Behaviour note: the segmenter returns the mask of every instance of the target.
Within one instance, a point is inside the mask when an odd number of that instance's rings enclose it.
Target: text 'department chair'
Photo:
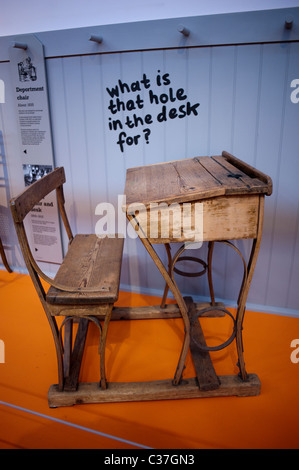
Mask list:
[[[100,388],[105,390],[107,385],[105,370],[105,347],[107,332],[113,306],[118,297],[119,284],[123,245],[123,238],[113,237],[98,238],[95,234],[73,236],[65,210],[64,203],[63,185],[65,181],[64,167],[59,167],[25,189],[21,194],[10,201],[10,205],[19,242],[26,265],[42,304],[51,327],[56,349],[58,365],[58,385],[59,391],[71,391],[77,389],[81,364],[88,327],[90,320],[96,324],[101,332],[99,349],[100,355]],[[24,219],[34,206],[53,190],[56,190],[59,211],[69,239],[68,251],[54,279],[49,278],[40,268],[33,257],[28,241],[24,224]],[[79,323],[74,341],[72,337],[74,322]],[[50,284],[49,290],[45,292],[41,279]],[[57,318],[62,316],[63,320],[57,322]],[[64,330],[64,342],[61,336]]]

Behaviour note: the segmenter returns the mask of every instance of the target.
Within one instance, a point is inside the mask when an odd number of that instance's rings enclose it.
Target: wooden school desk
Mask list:
[[[242,328],[246,301],[258,255],[262,233],[264,202],[264,196],[272,193],[271,178],[226,152],[222,152],[222,156],[208,157],[199,157],[128,169],[125,188],[127,217],[134,226],[141,240],[166,282],[163,300],[157,317],[166,318],[171,316],[173,306],[166,306],[165,301],[169,288],[175,299],[184,324],[185,335],[177,368],[172,383],[171,395],[178,396],[254,395],[260,392],[260,383],[256,374],[247,374],[243,357]],[[215,241],[228,244],[240,255],[244,269],[242,285],[239,295],[236,318],[222,306],[215,302],[212,278],[212,254]],[[199,275],[207,271],[211,298],[210,304],[195,304],[191,297],[183,298],[174,279],[174,272],[189,276],[174,266],[178,260],[197,260],[203,267]],[[232,318],[232,334],[222,345],[207,347],[198,318],[202,316],[222,316],[226,314]],[[220,350],[229,345],[235,339],[238,355],[239,376],[227,376],[217,377],[209,354],[209,350]],[[209,242],[207,263],[193,257],[193,250],[188,250],[188,256],[181,256],[188,247],[189,242],[200,242],[201,240]],[[197,374],[197,378],[184,384],[182,377],[186,357],[189,347]],[[249,238],[253,241],[248,265],[242,255],[230,240]],[[164,265],[154,249],[154,244],[165,244],[168,257],[168,268]],[[179,243],[183,246],[171,257],[170,243]]]
[[[177,368],[164,380],[140,382],[107,382],[105,389],[97,383],[81,383],[76,391],[60,392],[54,387],[50,388],[48,397],[50,406],[66,406],[78,403],[90,403],[195,398],[217,396],[252,396],[260,394],[260,382],[258,376],[246,372],[243,354],[242,330],[248,292],[256,263],[261,242],[264,205],[264,196],[272,194],[272,183],[269,177],[226,152],[222,152],[221,156],[193,158],[127,169],[124,209],[129,220],[139,235],[140,239],[165,281],[165,289],[161,305],[140,307],[113,307],[110,318],[102,317],[107,327],[110,320],[124,320],[181,318],[184,327],[183,340],[179,351]],[[215,301],[212,274],[212,263],[214,244],[219,242],[226,244],[240,255],[243,268],[243,277],[235,316],[221,304]],[[194,303],[192,297],[183,297],[175,281],[174,273],[190,276],[207,274],[211,300],[205,303]],[[226,315],[230,316],[231,332],[225,342],[214,346],[207,346],[199,319],[204,316],[222,317]],[[234,341],[237,349],[239,374],[217,376],[210,355],[210,351],[217,351],[225,348]],[[246,262],[240,251],[231,241],[239,239],[253,239],[249,261]],[[196,261],[202,271],[196,273],[182,272],[175,264],[182,260]],[[186,357],[190,349],[197,377],[185,379],[183,375]],[[207,262],[194,257],[196,251],[190,248],[208,241]],[[167,255],[167,266],[163,263],[154,248],[156,244],[164,244]],[[169,289],[174,297],[177,304],[165,304]],[[173,256],[171,251],[174,243],[179,247]]]

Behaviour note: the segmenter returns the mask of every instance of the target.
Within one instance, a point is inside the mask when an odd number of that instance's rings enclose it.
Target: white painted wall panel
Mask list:
[[[281,114],[281,125],[279,137],[280,139],[278,150],[277,177],[276,190],[274,195],[275,207],[275,215],[272,234],[271,245],[271,254],[269,266],[269,272],[266,298],[265,302],[280,306],[288,304],[289,290],[290,283],[292,282],[292,270],[294,251],[296,245],[298,234],[297,218],[299,198],[298,177],[299,163],[298,159],[299,153],[299,138],[298,127],[299,119],[298,106],[290,101],[290,84],[298,68],[299,49],[298,44],[294,44],[286,48],[286,62],[283,93],[283,108]],[[299,296],[298,289],[296,289],[296,294],[293,298],[293,306],[299,303]],[[277,282],[278,278],[286,280],[284,282]],[[276,286],[275,290],[272,286]]]

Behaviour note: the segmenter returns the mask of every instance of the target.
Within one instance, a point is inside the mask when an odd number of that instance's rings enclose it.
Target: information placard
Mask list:
[[[53,170],[54,165],[51,130],[49,112],[46,75],[43,46],[34,35],[18,36],[10,48],[10,63],[14,98],[15,100],[22,167],[24,178],[24,185],[28,186],[44,175]],[[60,264],[62,260],[62,252],[60,228],[57,204],[55,194],[51,194],[30,212],[26,221],[27,228],[31,236],[30,245],[37,261],[50,262]]]

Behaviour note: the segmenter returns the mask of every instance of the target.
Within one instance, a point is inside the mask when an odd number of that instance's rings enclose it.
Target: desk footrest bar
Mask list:
[[[121,383],[108,383],[108,388],[105,390],[101,390],[98,383],[80,383],[77,390],[68,392],[58,390],[58,385],[52,385],[49,390],[48,395],[48,401],[50,408],[65,406],[71,406],[77,404],[118,402],[147,401],[160,400],[183,399],[228,396],[238,396],[242,397],[259,395],[261,386],[259,378],[256,374],[248,374],[248,380],[244,381],[236,375],[219,376],[220,382],[220,386],[215,390],[205,391],[199,390],[196,378],[184,379],[179,386],[172,386],[172,379],[166,380],[147,382]]]
[[[181,314],[177,304],[167,304],[163,309],[159,305],[155,306],[133,307],[113,307],[111,318],[111,320],[127,320],[150,319],[158,319],[181,318]],[[217,306],[221,307],[225,305],[222,303],[215,303],[215,310],[213,311],[206,312],[201,315],[199,311],[212,305],[206,301],[202,303],[196,303],[194,304],[199,317],[201,316],[210,317],[222,317],[226,315],[224,313],[216,309]],[[100,319],[103,317],[99,315],[98,318]]]
[[[220,385],[219,379],[216,373],[208,351],[201,350],[198,346],[198,344],[206,346],[206,343],[202,329],[199,321],[192,322],[193,318],[196,313],[196,308],[194,303],[192,297],[185,297],[184,299],[188,309],[188,316],[190,320],[191,327],[190,336],[190,350],[197,377],[200,390],[204,390],[208,391],[217,389]]]

